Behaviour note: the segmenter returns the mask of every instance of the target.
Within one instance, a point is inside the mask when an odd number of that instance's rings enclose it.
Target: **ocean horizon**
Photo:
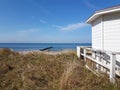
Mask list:
[[[11,49],[15,51],[27,51],[38,50],[43,49],[49,47],[53,47],[49,50],[54,51],[69,50],[76,50],[76,46],[91,46],[91,43],[0,43],[0,48],[7,48]]]

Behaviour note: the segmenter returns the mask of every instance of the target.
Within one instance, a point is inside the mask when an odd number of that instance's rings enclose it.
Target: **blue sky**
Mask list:
[[[61,43],[59,42],[74,43],[82,43],[91,42],[91,26],[85,23],[85,22],[89,16],[90,16],[97,10],[116,5],[118,5],[120,4],[120,0],[0,0],[0,42],[3,43],[32,43],[30,42],[39,43],[43,43],[47,42],[49,43],[54,42]]]

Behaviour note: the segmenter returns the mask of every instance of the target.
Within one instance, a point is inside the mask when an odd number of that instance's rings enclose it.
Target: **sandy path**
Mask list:
[[[20,51],[19,53],[24,55],[30,53],[40,53],[52,55],[62,54],[75,51],[76,50],[68,50],[56,51],[41,51],[35,50],[33,51]]]

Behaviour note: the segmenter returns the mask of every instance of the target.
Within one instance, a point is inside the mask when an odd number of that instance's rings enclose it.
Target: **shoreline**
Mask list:
[[[63,50],[55,51],[49,50],[51,51],[42,51],[36,50],[24,51],[15,51],[18,52],[20,54],[25,55],[30,53],[34,54],[33,53],[43,54],[54,55],[67,53],[77,51],[75,50],[69,49],[65,49]]]

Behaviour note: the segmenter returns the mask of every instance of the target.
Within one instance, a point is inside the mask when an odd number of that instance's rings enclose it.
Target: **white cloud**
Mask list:
[[[40,20],[40,22],[44,24],[47,23],[45,20]]]
[[[58,28],[62,28],[62,26],[57,25],[53,24],[52,27]]]
[[[22,30],[18,32],[25,33],[31,33],[40,31],[40,29],[25,29],[27,30]]]
[[[93,9],[99,8],[98,7],[91,3],[90,0],[84,0],[84,3],[89,7]]]
[[[36,39],[37,41],[36,36],[37,38],[36,33],[40,33],[38,32],[42,30],[40,29],[27,29],[25,30],[24,28],[23,30],[19,30],[18,32],[18,30],[14,32],[2,33],[4,34],[0,35],[0,40],[0,42],[24,42],[32,40],[35,41]],[[1,39],[1,38],[5,38],[3,39]],[[34,39],[35,38],[35,40],[32,39]]]
[[[84,27],[88,26],[88,24],[82,23],[76,23],[74,24],[70,24],[64,27],[60,28],[60,30],[69,30],[67,31],[79,29]]]

